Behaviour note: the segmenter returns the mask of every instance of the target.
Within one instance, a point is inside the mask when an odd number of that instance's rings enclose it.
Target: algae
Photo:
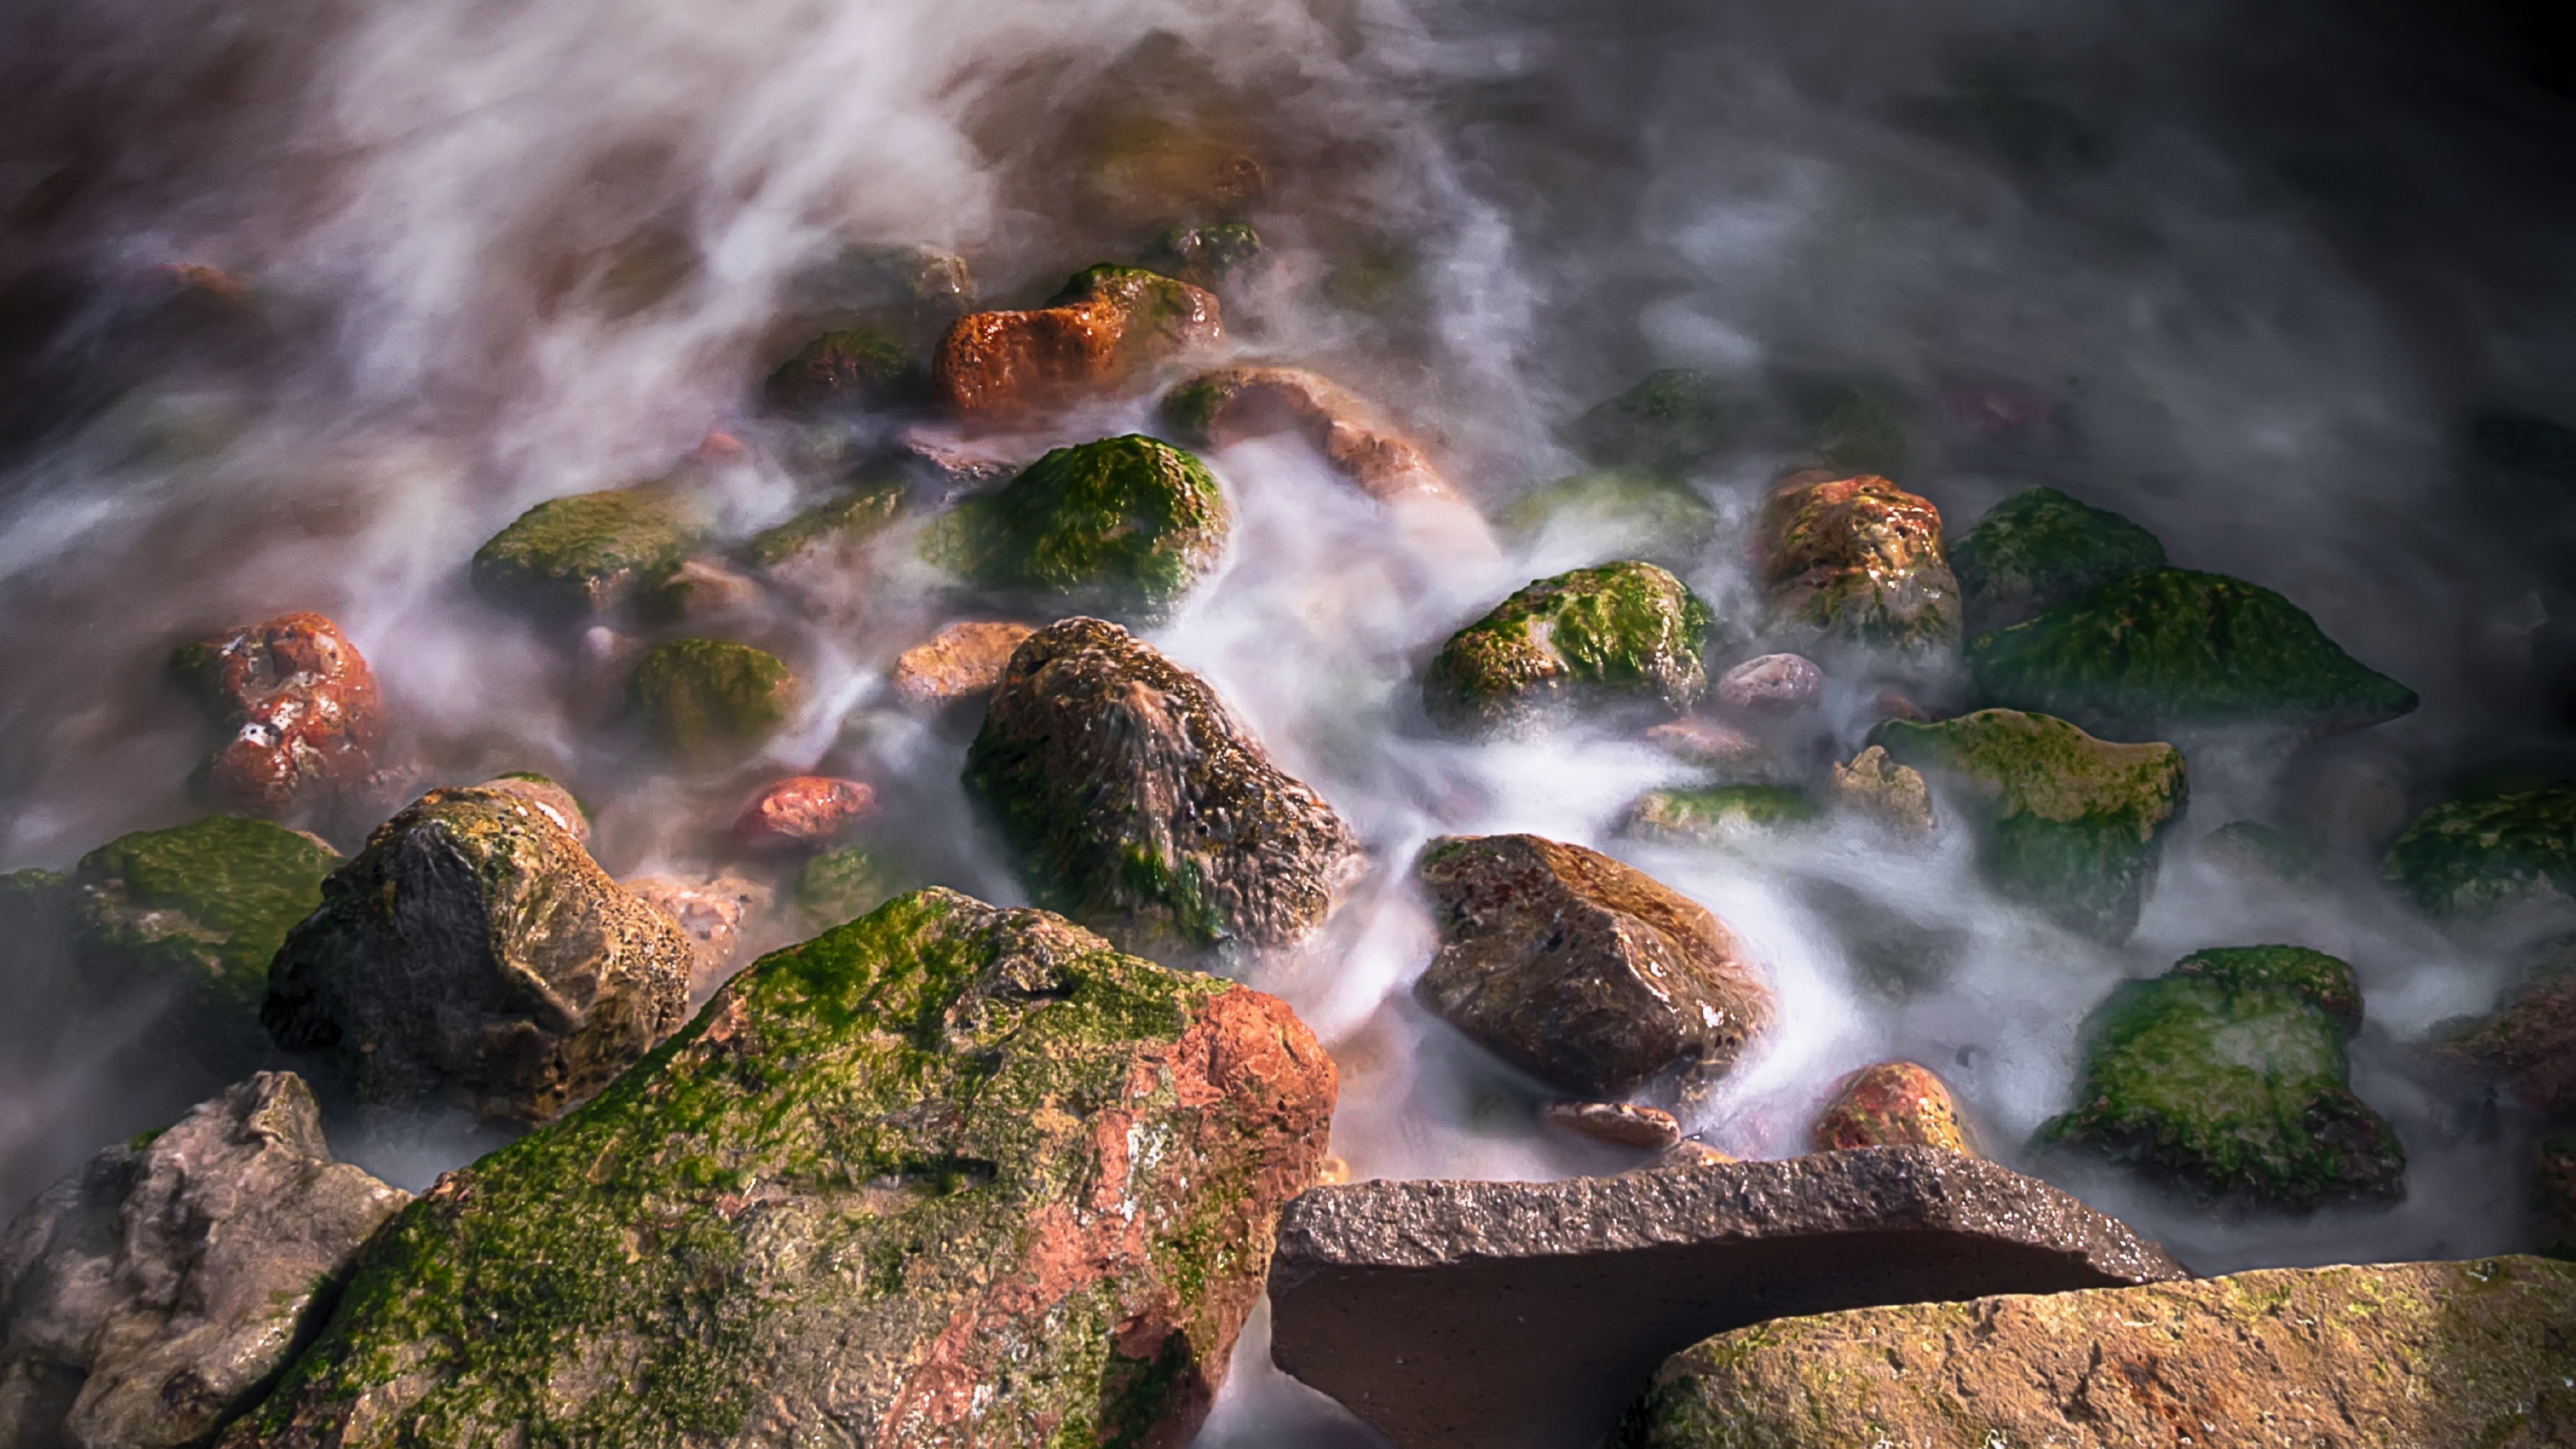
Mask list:
[[[1051,451],[995,492],[967,499],[935,525],[925,550],[933,560],[975,583],[990,587],[1058,596],[1079,608],[1146,620],[1166,614],[1217,565],[1232,523],[1228,506],[1212,475],[1196,456],[1157,440],[1133,434]]]
[[[1627,813],[1627,828],[1635,834],[1706,844],[1735,835],[1803,824],[1818,818],[1818,807],[1805,791],[1789,786],[1740,784],[1648,792],[1633,803]]]
[[[1667,369],[1652,373],[1625,391],[1589,409],[1567,429],[1567,441],[1588,460],[1607,468],[1678,474],[1724,449],[1736,428],[1735,409],[1724,385],[1710,374],[1688,369]]]
[[[1443,728],[1470,733],[1512,732],[1539,725],[1570,708],[1637,702],[1684,709],[1706,691],[1708,681],[1702,659],[1714,615],[1706,604],[1664,568],[1631,559],[1532,582],[1452,637],[1433,660],[1423,679],[1426,711]]]
[[[795,416],[812,416],[827,411],[879,408],[918,400],[926,392],[927,376],[898,337],[881,328],[863,324],[827,332],[813,339],[771,374],[764,386],[764,399],[772,410]]]
[[[1524,495],[1501,514],[1504,530],[1525,540],[1560,522],[1616,532],[1622,546],[1683,563],[1695,557],[1714,538],[1718,520],[1714,509],[1699,495],[1670,475],[1635,469],[1608,469],[1567,476]]]
[[[2435,805],[2416,817],[2386,853],[2382,869],[2387,879],[2420,910],[2438,918],[2476,915],[2528,899],[2576,899],[2576,786],[2561,783],[2537,789],[2458,798]]]
[[[689,509],[666,488],[645,486],[560,497],[534,506],[476,550],[470,575],[477,590],[501,602],[549,611],[573,613],[610,609],[673,571],[701,535],[701,526]]]
[[[808,509],[778,525],[754,535],[741,548],[742,559],[759,569],[772,569],[818,549],[854,547],[882,534],[902,516],[908,491],[899,479],[872,479],[861,482],[849,492]]]
[[[1971,628],[1982,629],[2013,623],[2058,606],[2122,575],[2165,567],[2164,548],[2154,535],[2119,514],[2083,503],[2056,489],[2041,486],[1998,503],[1947,550],[1948,561],[1961,588]]]
[[[630,700],[640,719],[659,743],[685,759],[714,761],[748,752],[784,724],[799,697],[799,684],[790,667],[773,655],[748,645],[707,639],[679,639],[656,647],[639,660],[630,683]]]

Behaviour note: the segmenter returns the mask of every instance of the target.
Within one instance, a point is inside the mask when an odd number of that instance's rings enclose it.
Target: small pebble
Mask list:
[[[1541,1117],[1545,1124],[1606,1144],[1654,1151],[1668,1148],[1681,1139],[1680,1127],[1673,1115],[1660,1109],[1627,1103],[1562,1101],[1543,1107]]]

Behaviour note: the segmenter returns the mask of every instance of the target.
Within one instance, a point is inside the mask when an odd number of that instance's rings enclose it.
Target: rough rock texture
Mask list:
[[[679,639],[654,647],[638,661],[629,683],[629,699],[639,719],[658,744],[683,758],[706,763],[723,762],[749,753],[785,723],[801,699],[801,684],[788,665],[772,654],[746,644],[706,639]]]
[[[1658,1153],[1640,1168],[1631,1171],[1651,1171],[1672,1168],[1687,1169],[1699,1167],[1734,1165],[1742,1160],[1694,1138],[1684,1138]]]
[[[1816,819],[1820,811],[1806,793],[1797,787],[1767,784],[1731,784],[1646,792],[1631,804],[1622,825],[1627,833],[1643,837],[1695,844],[1709,844],[1748,837],[1776,828],[1801,824]]]
[[[1982,630],[2013,624],[2064,603],[2125,574],[2165,567],[2164,548],[2153,534],[2117,513],[2087,505],[2054,488],[2040,487],[2011,497],[1989,510],[1967,534],[1950,545],[1947,556],[1964,598],[1970,627]]]
[[[2074,1110],[2043,1125],[2035,1140],[2043,1147],[2069,1147],[2128,1165],[2204,1198],[2275,1210],[2305,1210],[2334,1201],[2393,1201],[2404,1194],[2405,1155],[2393,1127],[2349,1090],[2345,1046],[2362,1019],[2361,999],[2350,967],[2334,956],[2290,945],[2206,950],[2185,958],[2161,978],[2123,983],[2087,1020],[2085,1057]]]
[[[452,1096],[488,1117],[539,1123],[601,1086],[680,1023],[693,956],[691,942],[671,920],[610,880],[575,839],[529,801],[510,793],[470,788],[435,790],[378,828],[359,855],[323,883],[321,906],[289,933],[271,969],[261,1018],[280,1047],[325,1052],[365,1100],[414,1104]]]
[[[1811,1140],[1817,1152],[1886,1146],[1924,1146],[1978,1156],[1973,1136],[1947,1084],[1929,1069],[1911,1062],[1886,1062],[1860,1068],[1841,1079],[1813,1129]]]
[[[224,808],[270,816],[288,816],[332,807],[365,789],[385,726],[376,680],[361,654],[332,620],[318,613],[293,613],[228,631],[177,650],[172,666],[211,706],[229,737],[205,765],[210,795]]]
[[[1869,1445],[1962,1449],[2047,1445],[2083,1449],[2185,1444],[2296,1449],[2416,1449],[2433,1445],[2533,1449],[2576,1441],[2576,1267],[2524,1256],[2471,1261],[2266,1270],[2198,1281],[1950,1303],[1865,1308],[1761,1324],[1715,1337],[1673,1358],[1626,1427],[1622,1449],[1840,1449]]]
[[[1090,396],[1119,393],[1162,366],[1215,346],[1224,339],[1220,305],[1213,293],[1137,268],[1101,265],[1075,275],[1042,310],[975,312],[958,319],[940,343],[933,374],[933,395],[952,416],[972,421],[1009,425]]]
[[[1718,381],[1708,374],[1683,368],[1654,372],[1624,392],[1591,408],[1568,429],[1568,441],[1590,460],[1605,466],[1667,473],[1680,472],[1723,449],[1732,431],[1726,398]]]
[[[2449,1051],[2495,1071],[2509,1083],[2520,1098],[2543,1111],[2559,1115],[2576,1115],[2576,951],[2562,949],[2487,1019],[2447,1047]]]
[[[2456,799],[2431,807],[2414,819],[2385,855],[2382,873],[2419,908],[2437,917],[2468,916],[2529,900],[2576,900],[2576,786],[2561,784],[2533,790]]]
[[[1161,418],[1177,440],[1189,447],[1223,449],[1251,438],[1289,433],[1307,440],[1341,474],[1369,496],[1385,503],[1414,495],[1457,502],[1458,494],[1419,445],[1392,428],[1367,402],[1335,382],[1303,369],[1249,365],[1228,367],[1194,377],[1173,390],[1161,403]]]
[[[1678,1120],[1669,1112],[1654,1107],[1622,1102],[1588,1102],[1566,1101],[1547,1104],[1539,1114],[1544,1124],[1604,1144],[1657,1152],[1677,1144],[1682,1136]]]
[[[2323,634],[2307,614],[2271,590],[2225,576],[2167,568],[2124,575],[2025,622],[1978,636],[1966,648],[1975,688],[1986,703],[2066,718],[2106,738],[2155,739],[2180,726],[2283,725],[2319,734],[2368,726],[2411,712],[2418,702],[2414,692],[2358,663]]]
[[[199,1107],[173,1127],[106,1150],[26,1206],[0,1238],[0,1440],[16,1449],[155,1449],[200,1443],[265,1389],[324,1311],[352,1254],[410,1196],[330,1157],[312,1091],[293,1074],[261,1072]]]
[[[890,686],[897,699],[914,708],[939,709],[984,699],[1000,681],[1011,654],[1034,630],[1027,625],[1003,621],[962,621],[945,626],[933,638],[898,655],[890,675]]]
[[[1003,911],[936,889],[900,898],[866,918],[764,959],[729,984],[684,1032],[578,1113],[446,1178],[368,1246],[334,1317],[277,1392],[225,1442],[233,1449],[516,1442],[589,1446],[880,1444],[1009,1446],[1187,1444],[1263,1282],[1278,1204],[1315,1180],[1336,1092],[1333,1063],[1282,1002],[1225,981],[1152,966],[1042,911]]]
[[[997,491],[967,499],[937,524],[926,550],[934,560],[983,586],[1049,596],[1120,617],[1155,618],[1167,612],[1216,566],[1231,530],[1231,510],[1214,479],[1197,457],[1159,441],[1133,434],[1051,451]]]
[[[473,557],[471,573],[475,588],[500,602],[561,614],[597,613],[612,609],[671,574],[697,540],[701,526],[694,512],[669,489],[650,485],[557,498],[534,506],[482,546]]]
[[[1773,994],[1750,970],[1731,932],[1709,911],[1633,868],[1591,850],[1526,835],[1434,839],[1415,862],[1442,944],[1415,989],[1424,1005],[1517,1067],[1561,1089],[1598,1098],[1621,1098],[1670,1069],[1687,1064],[1703,1079],[1721,1076],[1774,1016]]]
[[[1878,476],[1841,477],[1812,471],[1785,480],[1766,502],[1759,518],[1761,579],[1769,592],[1772,627],[1786,636],[1916,651],[1944,650],[1955,644],[1962,628],[1958,587],[1942,555],[1942,521],[1935,506]]]
[[[639,878],[622,883],[625,889],[672,920],[690,939],[694,953],[689,985],[689,1000],[701,1000],[725,979],[739,955],[744,924],[769,907],[775,895],[769,887],[729,871],[710,876]]]
[[[1072,617],[1037,632],[1015,652],[968,755],[964,779],[1020,854],[1042,901],[1142,954],[1189,953],[1237,943],[1255,948],[1291,945],[1321,925],[1363,863],[1354,833],[1314,791],[1282,772],[1205,683],[1113,623]]]
[[[748,563],[772,575],[795,571],[809,563],[826,573],[855,565],[857,551],[892,527],[903,516],[908,492],[898,480],[874,479],[797,514],[785,522],[756,534],[742,546],[742,556]]]
[[[1981,808],[1982,849],[1987,869],[2003,892],[2041,906],[2070,927],[2116,942],[2131,933],[2161,852],[2162,834],[2183,809],[2187,795],[2185,762],[2179,750],[2163,743],[2115,744],[2097,739],[2062,719],[1992,708],[1935,724],[1888,720],[1870,738],[1898,762],[1959,782]]]
[[[2057,1190],[1981,1160],[1925,1148],[1877,1148],[1772,1162],[1710,1163],[1548,1183],[1381,1181],[1309,1191],[1283,1213],[1271,1282],[1274,1358],[1284,1370],[1339,1399],[1405,1449],[1466,1445],[1582,1449],[1598,1442],[1667,1356],[1708,1335],[1783,1316],[1871,1305],[2111,1286],[2181,1278],[2182,1270],[2153,1245]]]
[[[1725,671],[1718,681],[1716,697],[1719,704],[1731,710],[1749,713],[1791,713],[1814,705],[1823,694],[1824,674],[1813,662],[1793,653],[1773,653],[1742,661]]]
[[[824,848],[875,810],[876,790],[862,781],[807,775],[780,779],[762,788],[736,819],[731,832],[736,843],[750,849],[796,851]]]
[[[1488,614],[1451,637],[1431,663],[1424,679],[1424,704],[1433,721],[1451,730],[1480,734],[1519,732],[1541,726],[1575,708],[1634,703],[1675,710],[1686,708],[1707,690],[1702,656],[1712,618],[1708,606],[1669,572],[1649,563],[1623,561],[1538,580],[1511,595]]]
[[[592,829],[586,813],[578,800],[569,789],[547,777],[531,772],[513,772],[480,783],[473,788],[514,795],[534,806],[548,819],[571,834],[586,848],[591,841]]]
[[[1936,816],[1928,783],[1918,770],[1894,762],[1883,746],[1870,745],[1848,762],[1833,765],[1830,779],[1831,797],[1842,807],[1875,820],[1903,835],[1927,835],[1935,828]]]
[[[879,327],[864,324],[827,332],[813,339],[774,371],[764,386],[764,398],[771,409],[794,416],[882,407],[911,401],[921,393],[925,380],[900,338]]]

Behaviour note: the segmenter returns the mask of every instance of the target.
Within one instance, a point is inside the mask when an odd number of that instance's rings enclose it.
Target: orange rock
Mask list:
[[[946,626],[930,640],[899,655],[891,675],[891,688],[901,702],[917,708],[940,708],[988,695],[999,681],[1014,649],[1035,631],[1026,625],[1000,621],[963,621]]]
[[[874,788],[862,782],[821,776],[799,776],[780,780],[764,788],[738,818],[732,830],[737,843],[752,849],[805,849],[826,846],[847,828],[873,811],[875,800]]]
[[[934,392],[942,407],[959,419],[1009,425],[1090,396],[1116,393],[1156,367],[1222,341],[1223,332],[1219,299],[1202,289],[1137,268],[1097,266],[1075,276],[1049,305],[1038,310],[974,312],[958,319],[941,339],[934,370]]]
[[[1355,393],[1313,372],[1286,367],[1236,366],[1209,372],[1180,385],[1165,399],[1161,415],[1187,445],[1220,449],[1248,439],[1285,433],[1304,437],[1337,470],[1372,497],[1386,503],[1415,495],[1457,501],[1458,493],[1419,445],[1397,432]]]
[[[1762,579],[1770,592],[1774,625],[1784,630],[1915,650],[1955,647],[1962,626],[1959,590],[1942,553],[1942,522],[1936,506],[1878,476],[1839,477],[1812,470],[1786,479],[1766,502],[1759,519]]]
[[[1551,1126],[1606,1144],[1652,1151],[1667,1149],[1682,1140],[1679,1123],[1671,1113],[1653,1107],[1617,1102],[1564,1101],[1551,1103],[1542,1109],[1541,1120]]]
[[[1812,1143],[1817,1151],[1912,1145],[1940,1148],[1972,1156],[1980,1155],[1948,1086],[1932,1071],[1909,1061],[1873,1064],[1844,1077],[1813,1132]]]
[[[364,658],[332,620],[306,611],[243,626],[179,650],[173,666],[208,699],[232,734],[207,765],[208,786],[219,802],[231,808],[274,817],[330,805],[340,795],[361,792],[373,767],[371,752],[383,736],[383,720],[377,685]]]

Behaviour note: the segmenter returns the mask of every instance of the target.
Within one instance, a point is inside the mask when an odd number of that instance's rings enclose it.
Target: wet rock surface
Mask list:
[[[671,489],[651,485],[561,497],[535,505],[479,548],[472,559],[471,574],[475,589],[498,602],[546,613],[574,616],[612,611],[670,575],[703,532],[695,512]]]
[[[1678,1120],[1662,1109],[1630,1103],[1562,1101],[1549,1104],[1541,1110],[1542,1123],[1570,1134],[1609,1145],[1658,1152],[1678,1144],[1682,1136]]]
[[[2576,1116],[2576,943],[2562,944],[2493,1014],[2448,1046],[2449,1051],[2499,1074],[2525,1103],[2560,1117]]]
[[[774,411],[801,416],[897,405],[913,400],[926,391],[926,379],[899,337],[882,328],[863,324],[830,331],[814,338],[774,371],[764,386],[764,399]]]
[[[1690,566],[1718,531],[1718,516],[1707,500],[1670,474],[1616,467],[1576,474],[1549,482],[1514,501],[1498,518],[1504,529],[1526,542],[1562,529],[1589,540],[1599,538],[1626,555],[1676,567]]]
[[[1678,1066],[1702,1078],[1721,1077],[1773,1017],[1775,1001],[1724,924],[1704,908],[1632,867],[1587,849],[1527,835],[1442,838],[1425,847],[1414,868],[1431,905],[1441,947],[1415,988],[1425,1006],[1512,1064],[1561,1089],[1598,1097],[1621,1097]]]
[[[900,654],[890,674],[890,688],[900,701],[915,708],[940,709],[985,698],[1000,681],[1011,654],[1034,630],[1028,625],[1005,621],[963,621],[945,626],[932,639]]]
[[[2057,489],[2041,487],[2013,496],[1994,507],[1948,549],[1948,559],[1962,591],[1970,627],[1983,630],[2010,625],[2065,603],[2123,575],[2165,567],[2164,547],[2152,533],[2114,512],[2082,503]]]
[[[1338,1399],[1404,1449],[1465,1445],[1584,1447],[1598,1442],[1667,1356],[1706,1336],[1779,1317],[1856,1307],[2157,1282],[2184,1276],[2162,1250],[2054,1188],[1980,1160],[1925,1148],[1879,1148],[1768,1162],[1702,1164],[1548,1183],[1382,1181],[1313,1190],[1283,1213],[1271,1281],[1274,1359],[1289,1373]]]
[[[865,782],[824,776],[801,775],[775,781],[760,790],[734,822],[731,833],[736,843],[752,850],[797,851],[826,847],[875,810],[876,791]]]
[[[2397,1449],[2436,1444],[2544,1447],[2576,1440],[2576,1346],[2564,1326],[2576,1318],[2576,1267],[2524,1256],[2471,1261],[2267,1270],[2199,1281],[1847,1311],[1778,1321],[1716,1337],[1674,1357],[1624,1429],[1623,1449],[1701,1449],[1754,1444],[1799,1449],[1890,1443],[1939,1449],[2035,1444],[2101,1449],[2168,1443],[2319,1446],[2323,1449]]]
[[[656,744],[683,759],[704,764],[722,763],[749,754],[784,724],[802,699],[802,685],[790,667],[776,656],[750,645],[711,639],[679,639],[662,644],[642,655],[629,680],[629,699],[636,716]]]
[[[1943,556],[1941,515],[1932,504],[1878,476],[1837,477],[1829,473],[1804,473],[1783,482],[1766,501],[1759,518],[1761,579],[1768,591],[1773,629],[1787,637],[1919,651],[1944,650],[1956,643],[1962,627],[1958,587]]]
[[[1788,714],[1814,705],[1822,693],[1825,676],[1814,663],[1797,654],[1775,653],[1746,660],[1726,670],[1717,683],[1716,701],[1727,709],[1750,714]]]
[[[1135,951],[1192,953],[1234,945],[1259,948],[1293,945],[1321,925],[1363,863],[1352,829],[1314,791],[1282,772],[1206,683],[1113,623],[1073,617],[1041,629],[1015,651],[968,754],[964,780],[1018,852],[1042,901]]]
[[[473,788],[512,795],[528,802],[549,820],[569,833],[586,848],[590,844],[592,829],[587,814],[577,797],[566,787],[544,776],[531,772],[516,772],[482,782]]]
[[[2576,900],[2576,786],[2560,784],[2539,789],[2459,798],[2433,806],[2413,819],[2385,855],[2382,873],[2419,909],[2440,918],[2474,916],[2523,902]]]
[[[322,1053],[364,1100],[410,1105],[457,1100],[485,1117],[540,1123],[602,1086],[681,1022],[695,952],[678,925],[601,872],[578,841],[528,800],[504,792],[467,788],[434,791],[378,828],[362,852],[323,883],[321,905],[289,933],[270,971],[261,1019],[280,1047]]]
[[[1456,503],[1459,495],[1419,444],[1398,432],[1357,394],[1323,376],[1303,369],[1268,366],[1236,366],[1201,374],[1176,387],[1161,403],[1161,418],[1186,446],[1222,449],[1253,438],[1281,434],[1297,435],[1315,448],[1335,470],[1369,496],[1385,503],[1416,496]]]
[[[1934,1072],[1913,1062],[1884,1062],[1860,1068],[1839,1081],[1810,1135],[1817,1152],[1888,1146],[1924,1146],[1977,1156],[1974,1138],[1948,1085]]]
[[[714,1443],[802,1443],[819,1436],[916,1445],[1185,1444],[1207,1405],[1264,1279],[1278,1204],[1315,1180],[1336,1086],[1332,1063],[1283,1003],[1229,982],[1152,966],[1045,912],[998,910],[947,891],[925,891],[760,963],[727,986],[685,1032],[582,1111],[448,1177],[369,1244],[330,1323],[273,1396],[223,1441],[231,1449],[374,1442],[394,1431],[445,1444],[509,1435],[598,1446],[662,1445],[681,1432]]]
[[[899,481],[874,477],[800,512],[780,524],[754,535],[741,547],[743,561],[767,576],[799,584],[818,583],[857,568],[862,551],[903,517],[908,492]]]
[[[358,1246],[410,1196],[330,1156],[312,1091],[291,1073],[262,1072],[197,1108],[172,1128],[105,1151],[23,1208],[0,1240],[0,1442],[29,1449],[159,1449],[200,1443],[261,1394],[318,1322]]]
[[[1541,728],[1574,711],[1630,704],[1669,710],[1685,709],[1706,691],[1708,681],[1702,659],[1712,618],[1710,608],[1669,572],[1649,563],[1623,561],[1539,580],[1512,594],[1488,614],[1451,637],[1432,661],[1424,680],[1424,707],[1435,723],[1460,734],[1511,734]]]
[[[1217,565],[1232,528],[1231,509],[1205,465],[1189,452],[1138,434],[1052,450],[995,492],[967,499],[939,523],[927,548],[932,558],[978,586],[1021,593],[1125,618],[1152,619],[1167,613]]]
[[[1923,836],[1935,829],[1936,817],[1928,782],[1918,770],[1896,763],[1883,746],[1871,745],[1857,754],[1851,762],[1833,765],[1830,780],[1832,800],[1843,808],[1875,820],[1901,835]]]
[[[1223,341],[1222,309],[1216,296],[1196,286],[1137,268],[1102,265],[1075,275],[1043,309],[970,313],[953,324],[940,344],[933,371],[933,396],[951,416],[977,422],[1009,425],[1087,397],[1122,392],[1165,364],[1176,363]]]
[[[233,629],[177,650],[172,667],[204,700],[229,736],[203,766],[206,784],[213,801],[228,809],[282,818],[326,815],[340,804],[361,805],[386,725],[376,678],[361,654],[331,619],[304,611]]]

